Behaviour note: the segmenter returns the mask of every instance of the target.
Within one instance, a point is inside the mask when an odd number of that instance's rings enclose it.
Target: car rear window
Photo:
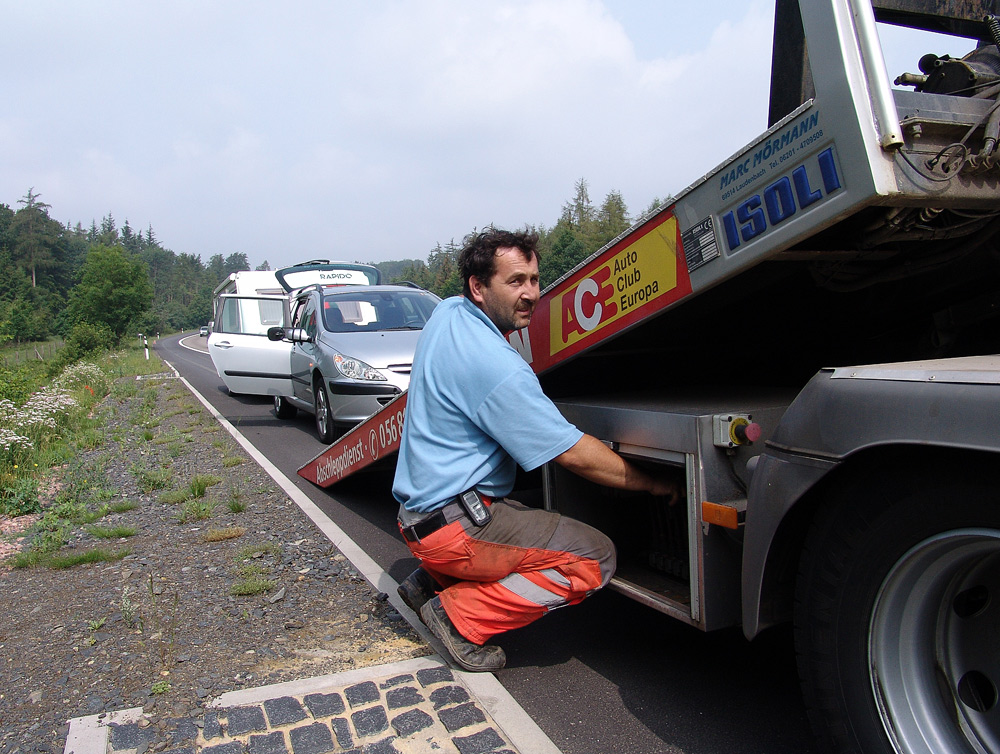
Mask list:
[[[341,294],[328,294],[324,296],[323,316],[326,329],[332,332],[366,332],[396,330],[421,330],[439,300],[436,296],[420,291],[362,291]]]

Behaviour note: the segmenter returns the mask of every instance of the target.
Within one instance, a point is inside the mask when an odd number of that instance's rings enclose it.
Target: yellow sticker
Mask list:
[[[555,297],[549,308],[550,334],[550,353],[555,354],[589,337],[647,304],[672,291],[677,285],[677,220],[672,217],[656,226]]]

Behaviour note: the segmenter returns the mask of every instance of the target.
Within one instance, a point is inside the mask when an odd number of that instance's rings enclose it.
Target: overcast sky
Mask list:
[[[368,261],[426,257],[436,244],[459,240],[476,226],[552,225],[582,177],[596,205],[612,190],[620,191],[634,216],[657,198],[677,193],[766,129],[773,0],[505,0],[501,3],[472,0],[313,0],[283,3],[234,0],[212,2],[3,0],[3,104],[0,108],[0,201],[14,209],[32,186],[55,220],[88,226],[108,214],[142,232],[150,225],[163,247],[200,257],[245,252],[253,267],[266,260],[274,267],[316,258]],[[884,41],[890,76],[911,70],[922,52],[962,54],[968,50]]]

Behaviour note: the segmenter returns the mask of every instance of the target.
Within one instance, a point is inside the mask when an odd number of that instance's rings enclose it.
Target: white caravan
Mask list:
[[[314,260],[276,271],[241,271],[230,274],[215,290],[213,301],[213,331],[208,338],[208,350],[219,376],[231,394],[268,395],[287,395],[291,393],[290,360],[291,343],[268,341],[267,328],[287,325],[287,296],[289,292],[310,284],[333,285],[373,285],[381,282],[380,270],[372,266],[354,263]]]

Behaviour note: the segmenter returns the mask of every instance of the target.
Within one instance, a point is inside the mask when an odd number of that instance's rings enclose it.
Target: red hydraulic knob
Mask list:
[[[733,434],[739,444],[752,443],[760,439],[762,432],[760,425],[756,423],[753,422],[744,424],[735,424],[733,428]]]

